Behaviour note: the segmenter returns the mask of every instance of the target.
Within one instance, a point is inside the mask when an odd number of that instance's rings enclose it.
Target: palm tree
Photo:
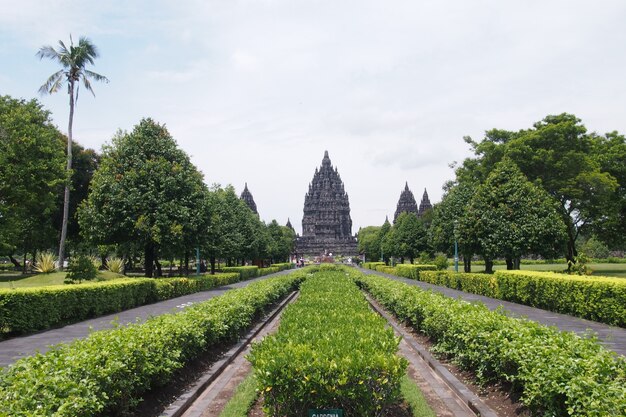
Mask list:
[[[96,46],[86,37],[80,37],[78,45],[74,45],[70,34],[70,44],[69,48],[60,40],[58,50],[50,46],[42,46],[37,54],[40,59],[49,58],[61,64],[62,69],[52,74],[39,90],[40,94],[51,94],[57,92],[63,84],[67,83],[70,107],[68,130],[67,157],[67,164],[66,168],[67,174],[64,196],[63,216],[59,249],[59,256],[60,270],[63,265],[69,210],[69,203],[72,163],[72,132],[74,109],[77,102],[81,79],[85,88],[95,96],[89,79],[106,82],[110,81],[104,76],[88,70],[84,67],[88,64],[94,64],[94,59],[99,56]]]

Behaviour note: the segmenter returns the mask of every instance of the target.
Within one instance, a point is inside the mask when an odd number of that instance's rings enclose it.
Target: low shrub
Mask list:
[[[367,269],[376,270],[376,267],[380,265],[385,265],[385,262],[366,262],[362,264],[362,267]]]
[[[122,258],[113,257],[107,260],[107,269],[112,272],[115,273],[120,274],[124,274],[125,264],[124,259]]]
[[[98,283],[85,283],[74,286],[57,286],[9,289],[0,289],[0,337],[28,333],[120,311],[150,303],[186,295],[239,281],[239,273],[221,273],[213,275],[204,275],[188,278],[162,278],[158,279],[140,278],[131,278],[119,279]]]
[[[438,269],[435,265],[423,265],[401,264],[396,264],[394,272],[388,272],[405,278],[415,279],[419,279],[420,273],[423,271],[433,271]]]
[[[481,295],[494,298],[500,298],[496,276],[491,274],[465,273],[456,273],[449,271],[425,271],[420,274],[419,280],[425,282],[458,290]]]
[[[462,368],[472,370],[482,381],[507,381],[514,391],[520,393],[520,399],[535,415],[566,416],[609,416],[626,415],[626,359],[605,349],[593,338],[582,338],[571,332],[561,332],[557,329],[526,320],[508,317],[500,312],[491,311],[481,304],[471,304],[412,286],[372,275],[361,275],[356,281],[399,318],[430,337],[435,344],[435,350],[450,357]]]
[[[383,319],[372,311],[363,295],[343,270],[325,270],[321,269],[302,284],[299,299],[287,308],[283,314],[278,332],[253,346],[249,358],[255,369],[259,390],[264,393],[265,409],[273,416],[304,416],[309,408],[342,408],[345,415],[364,416],[381,416],[386,405],[396,402],[400,394],[400,383],[407,365],[406,360],[395,355],[399,341]]]
[[[269,266],[271,267],[263,268],[259,269],[259,276],[263,276],[279,272],[282,270],[278,267]]]
[[[236,272],[240,274],[240,280],[246,280],[257,277],[259,276],[258,272],[259,270],[258,266],[238,266],[236,267],[225,267],[221,268],[221,271],[227,273]]]
[[[84,255],[79,255],[78,257],[71,259],[69,271],[66,275],[64,282],[67,284],[80,283],[83,281],[90,281],[96,279],[98,274],[98,270],[91,257]]]
[[[37,255],[36,259],[36,263],[34,267],[34,270],[41,273],[51,273],[55,271],[57,266],[56,265],[56,256],[50,252],[42,252]]]
[[[293,269],[295,265],[293,263],[289,262],[287,263],[281,263],[271,264],[270,267],[275,267],[279,269],[279,271],[287,270],[289,269]]]
[[[74,286],[58,286],[10,289],[0,290],[0,335],[5,336],[9,334],[21,334],[49,328],[127,309],[155,301],[155,279],[132,279],[128,278],[98,283],[86,283]]]
[[[449,266],[450,264],[448,258],[445,254],[439,252],[433,261],[433,264],[436,266],[437,270],[446,270]]]
[[[84,417],[122,415],[138,403],[143,392],[168,382],[175,371],[211,346],[236,339],[268,306],[286,295],[304,278],[303,273],[269,279],[189,307],[176,314],[165,314],[148,320],[141,324],[133,324],[110,330],[95,332],[88,337],[68,345],[59,345],[45,353],[19,360],[0,374],[0,414],[15,416],[79,416]]]

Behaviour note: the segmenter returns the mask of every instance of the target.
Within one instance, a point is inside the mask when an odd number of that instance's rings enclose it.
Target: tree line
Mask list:
[[[493,260],[504,259],[509,269],[519,269],[520,259],[525,256],[564,257],[572,264],[576,263],[582,241],[602,245],[614,251],[623,251],[626,247],[626,144],[624,136],[615,131],[602,135],[588,131],[577,116],[564,113],[545,117],[530,128],[517,131],[493,129],[486,132],[484,138],[478,142],[468,137],[463,138],[475,154],[456,166],[455,179],[445,184],[443,200],[434,206],[433,210],[421,219],[411,215],[412,241],[406,240],[407,220],[398,221],[392,226],[387,222],[381,227],[364,228],[359,234],[361,249],[369,259],[380,259],[386,252],[391,256],[413,258],[420,250],[430,254],[440,251],[452,256],[456,241],[466,271],[471,271],[471,259],[476,255],[484,259],[487,272],[492,271]]]
[[[295,237],[293,230],[274,221],[266,224],[237,196],[233,186],[205,185],[203,176],[177,144],[164,126],[150,119],[143,119],[130,132],[118,131],[109,144],[104,146],[101,154],[72,142],[73,164],[69,174],[65,171],[67,138],[51,123],[50,113],[35,100],[25,101],[1,95],[0,102],[0,255],[9,257],[16,266],[24,267],[27,256],[53,248],[61,233],[63,213],[64,186],[68,182],[73,191],[70,195],[67,238],[70,252],[123,256],[129,263],[141,258],[146,276],[162,275],[161,260],[180,259],[182,268],[188,270],[190,258],[195,258],[197,247],[214,272],[217,259],[232,264],[283,262],[292,252]]]

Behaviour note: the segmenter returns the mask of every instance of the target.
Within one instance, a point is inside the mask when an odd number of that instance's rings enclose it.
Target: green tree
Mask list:
[[[93,177],[89,199],[80,207],[79,218],[81,232],[95,244],[128,244],[139,245],[143,248],[145,273],[149,277],[153,276],[153,266],[161,252],[169,254],[173,251],[180,253],[191,250],[200,244],[208,227],[210,217],[207,199],[207,191],[202,175],[191,162],[187,154],[180,150],[166,128],[150,119],[144,119],[129,133],[118,132],[110,144],[104,147],[101,162]]]
[[[431,245],[435,250],[443,252],[450,256],[454,256],[454,246],[456,241],[459,253],[463,256],[464,266],[464,272],[471,272],[471,260],[473,255],[477,253],[477,241],[469,228],[463,228],[463,224],[467,211],[468,206],[475,192],[476,185],[466,182],[461,182],[449,186],[445,195],[443,196],[442,201],[434,206],[433,211],[431,226],[428,230],[428,237]]]
[[[507,269],[519,269],[519,261],[522,256],[530,253],[553,257],[561,251],[566,238],[565,225],[557,210],[556,204],[544,190],[530,183],[512,160],[504,158],[489,175],[484,183],[477,190],[467,210],[466,220],[471,226],[479,243],[480,251],[486,261],[503,256],[507,262]],[[490,262],[487,266],[487,272],[491,272]]]
[[[363,228],[359,229],[357,236],[358,245],[358,249],[360,253],[364,254],[367,261],[379,261],[381,254],[381,235],[380,237],[381,226],[368,226]]]
[[[64,177],[63,164],[64,160],[62,135],[52,124],[49,113],[35,100],[27,101],[14,99],[8,96],[0,96],[0,253],[10,256],[17,267],[21,264],[11,256],[17,250],[25,253],[49,248],[54,238],[54,231],[50,218],[55,208],[57,188],[63,183]]]
[[[510,132],[499,130],[489,131],[483,141],[477,143],[468,138],[465,140],[472,145],[476,158],[467,159],[457,171],[457,179],[465,180],[470,179],[481,184],[494,167],[505,155],[512,159],[529,180],[538,184],[559,204],[561,217],[567,226],[568,241],[566,255],[568,260],[573,261],[576,255],[576,240],[580,234],[604,216],[604,212],[617,187],[617,182],[611,174],[602,171],[602,167],[595,156],[592,135],[587,134],[586,129],[575,115],[565,114],[545,117],[542,121],[535,123],[531,129]]]
[[[58,50],[50,46],[42,46],[36,55],[41,59],[48,58],[56,61],[61,65],[62,69],[52,74],[39,89],[41,94],[51,94],[57,92],[63,85],[67,83],[70,110],[69,115],[67,148],[66,181],[64,192],[63,215],[59,248],[59,257],[60,269],[62,269],[65,252],[65,242],[69,217],[71,179],[72,173],[72,147],[74,110],[78,99],[80,83],[95,96],[90,80],[109,82],[106,77],[86,69],[87,64],[93,65],[95,60],[99,55],[96,47],[87,37],[80,37],[76,47],[70,35],[70,44],[69,48],[60,40]]]
[[[614,131],[603,136],[594,136],[594,154],[603,171],[609,174],[616,179],[618,186],[604,207],[603,214],[593,223],[592,232],[599,238],[605,242],[613,250],[626,250],[626,214],[626,138]]]
[[[405,258],[409,258],[411,265],[420,252],[427,249],[427,240],[426,231],[422,223],[414,213],[405,213],[399,215],[390,231],[385,237],[383,241],[383,249],[391,255],[400,258],[402,263]]]
[[[74,141],[72,144],[72,170],[69,215],[67,230],[66,248],[70,245],[78,243],[80,239],[80,230],[77,216],[78,208],[82,202],[87,199],[89,192],[89,188],[93,175],[97,168],[101,156],[92,149],[86,149],[78,143]],[[53,217],[54,226],[60,236],[62,227],[64,191],[63,188],[58,195],[57,210]],[[67,147],[67,137],[63,136],[64,149]]]
[[[295,237],[295,233],[288,227],[279,225],[276,220],[272,220],[267,226],[268,234],[269,234],[268,255],[271,263],[283,262],[289,259],[289,257],[293,250],[293,244]]]
[[[379,234],[379,238],[381,249],[381,260],[379,261],[389,264],[390,257],[390,253],[386,250],[388,245],[385,240],[386,236],[390,233],[392,227],[386,215],[385,221],[381,227]]]

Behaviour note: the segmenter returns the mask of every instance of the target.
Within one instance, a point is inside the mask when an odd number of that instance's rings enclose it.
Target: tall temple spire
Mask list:
[[[418,216],[420,216],[421,217],[426,210],[432,209],[432,206],[429,199],[426,188],[425,188],[419,208],[418,212]]]
[[[418,214],[418,209],[416,201],[411,191],[408,186],[408,180],[405,184],[405,188],[402,192],[400,196],[394,216],[394,223],[395,223],[399,215],[404,212]]]
[[[337,169],[333,167],[328,152],[325,150],[321,167],[316,169],[308,191],[305,196],[304,209],[304,214],[302,222],[302,234],[297,243],[297,249],[300,254],[311,255],[319,255],[325,252],[330,252],[335,254],[352,255],[357,254],[356,240],[351,232],[352,224],[348,195],[345,191],[344,186]]]
[[[258,215],[257,207],[252,195],[248,189],[247,185],[246,181],[244,189],[240,197],[253,212]]]
[[[289,217],[288,220],[286,224],[286,227],[290,228],[291,230],[295,232],[295,230],[291,223]]]

